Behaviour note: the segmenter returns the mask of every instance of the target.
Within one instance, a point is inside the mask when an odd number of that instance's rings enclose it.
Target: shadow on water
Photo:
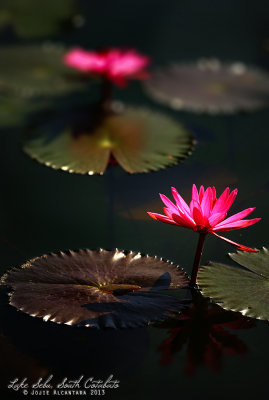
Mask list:
[[[94,132],[103,122],[106,117],[113,114],[113,111],[104,111],[98,102],[94,103],[91,103],[86,106],[84,105],[72,107],[68,106],[66,109],[56,112],[53,110],[42,111],[34,114],[28,118],[28,123],[26,128],[25,139],[28,139],[41,136],[44,141],[44,144],[48,144],[64,133],[66,130],[70,131],[74,139],[78,138],[82,134],[88,133],[89,134]],[[38,132],[41,126],[42,126],[41,132]]]
[[[115,379],[127,376],[140,365],[147,354],[149,346],[149,337],[146,328],[126,329],[118,330],[112,329],[100,330],[92,328],[81,328],[55,324],[50,322],[46,323],[39,319],[29,317],[7,305],[3,305],[4,301],[3,293],[1,293],[0,346],[2,362],[1,378],[1,387],[5,388],[10,380],[15,377],[29,377],[29,382],[36,382],[38,378],[52,374],[59,382],[66,376],[72,379],[76,379],[81,375],[104,379],[113,374]]]

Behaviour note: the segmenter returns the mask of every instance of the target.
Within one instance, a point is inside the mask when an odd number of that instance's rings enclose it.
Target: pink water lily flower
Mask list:
[[[134,50],[133,49],[125,50],[113,48],[103,51],[96,52],[94,51],[87,51],[80,48],[76,48],[71,50],[64,55],[63,62],[67,65],[88,74],[100,75],[106,78],[110,81],[119,86],[125,86],[127,79],[144,79],[148,77],[148,72],[144,69],[150,64],[150,58],[146,56],[141,55]]]
[[[165,215],[149,212],[147,214],[156,220],[183,227],[191,229],[199,233],[199,239],[195,256],[193,266],[190,284],[195,285],[202,255],[206,235],[210,233],[233,245],[240,250],[250,252],[258,252],[256,250],[237,243],[217,234],[217,232],[226,231],[243,228],[254,224],[260,220],[260,218],[248,219],[244,219],[256,208],[248,208],[230,217],[226,218],[228,211],[234,201],[238,191],[236,189],[231,192],[227,187],[217,199],[215,187],[208,187],[205,191],[203,185],[198,192],[196,185],[193,185],[192,192],[192,199],[189,206],[187,204],[179,194],[175,188],[171,188],[175,203],[171,202],[165,195],[159,194],[166,207],[163,208]]]
[[[179,194],[175,188],[171,188],[175,203],[172,203],[165,195],[159,194],[166,207],[163,208],[165,215],[149,212],[147,214],[156,220],[191,229],[203,234],[211,233],[220,238],[233,245],[241,251],[256,252],[258,251],[232,241],[217,234],[217,232],[224,231],[228,231],[243,228],[254,224],[260,220],[260,218],[248,219],[244,219],[256,208],[248,208],[226,219],[227,213],[234,201],[238,191],[237,188],[231,192],[227,187],[218,199],[215,187],[208,187],[205,191],[203,186],[200,187],[199,194],[196,185],[193,185],[192,192],[192,199],[189,206],[187,204]]]

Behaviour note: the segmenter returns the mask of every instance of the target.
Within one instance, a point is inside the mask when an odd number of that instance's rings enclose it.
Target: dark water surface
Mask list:
[[[117,248],[138,251],[167,258],[178,264],[190,274],[197,238],[194,232],[153,221],[146,215],[146,211],[162,211],[158,192],[170,195],[170,187],[175,186],[185,199],[189,201],[192,184],[215,185],[219,194],[227,186],[240,189],[232,209],[233,213],[256,205],[255,216],[263,220],[253,227],[227,233],[226,237],[251,247],[269,246],[268,234],[269,220],[269,178],[268,169],[269,129],[269,114],[268,109],[249,114],[239,114],[232,116],[208,116],[174,112],[149,100],[138,83],[133,83],[125,92],[116,90],[117,97],[131,104],[145,106],[164,112],[185,123],[197,139],[197,145],[193,153],[184,163],[166,170],[148,174],[129,175],[118,167],[111,169],[103,176],[80,176],[52,170],[33,161],[21,152],[22,129],[0,130],[0,172],[1,176],[0,217],[0,271],[1,275],[10,267],[20,265],[30,258],[53,251],[82,248]],[[108,390],[105,396],[120,399],[178,398],[207,399],[268,399],[268,324],[262,321],[248,322],[239,316],[216,309],[208,310],[207,304],[198,304],[183,324],[178,321],[154,327],[113,331],[98,331],[46,323],[26,315],[7,305],[7,297],[4,291],[1,295],[1,312],[0,323],[1,385],[4,389],[13,377],[28,377],[29,381],[36,382],[39,377],[54,375],[54,382],[60,382],[65,376],[75,380],[81,376],[105,379],[111,374],[120,381],[120,388]],[[225,60],[238,60],[269,68],[269,58],[263,43],[269,38],[269,5],[267,1],[248,2],[242,1],[137,1],[103,1],[81,2],[86,18],[86,26],[61,38],[65,43],[93,48],[106,45],[135,47],[151,56],[157,65],[172,61],[194,59],[204,56],[215,56]],[[212,236],[207,239],[203,259],[204,265],[210,260],[233,264],[226,255],[234,248]]]

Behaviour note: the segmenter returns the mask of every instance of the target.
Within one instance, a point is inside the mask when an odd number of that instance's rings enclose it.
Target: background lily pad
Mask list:
[[[33,0],[11,0],[13,1],[5,0],[1,0],[0,11],[0,26],[2,29],[10,25],[18,35],[26,38],[33,37],[39,37],[51,35],[58,33],[61,29],[61,23],[66,22],[71,16],[75,14],[75,0],[47,0],[40,5],[39,1]]]
[[[233,63],[222,63],[215,59],[202,59],[195,63],[191,62],[187,63],[175,64],[168,67],[160,68],[154,72],[149,80],[145,82],[146,91],[155,99],[177,110],[185,110],[197,112],[222,113],[232,113],[238,111],[250,111],[264,106],[268,104],[269,96],[269,75],[264,71],[254,68],[247,67],[245,64],[237,62]]]
[[[188,284],[188,280],[182,271],[171,263],[158,258],[138,253],[116,250],[112,251],[88,249],[84,250],[48,254],[31,260],[19,268],[13,268],[4,275],[1,280],[2,285],[11,287],[13,291],[10,295],[10,304],[30,315],[43,318],[44,321],[51,321],[71,325],[114,328],[121,327],[133,327],[146,325],[154,321],[163,319],[172,313],[181,311],[185,304],[180,299],[155,292],[161,290],[180,289]]]
[[[229,255],[234,261],[244,268],[235,267],[212,262],[207,266],[201,268],[198,274],[198,283],[203,295],[209,297],[222,307],[229,310],[237,311],[246,316],[264,320],[269,320],[269,256],[268,249],[264,248],[257,253],[238,252]]]
[[[122,114],[110,114],[100,119],[96,107],[89,107],[85,110],[70,110],[32,130],[32,135],[24,142],[24,149],[27,154],[41,163],[56,169],[83,174],[103,174],[107,166],[111,156],[129,173],[149,172],[177,164],[191,153],[194,144],[191,134],[180,124],[165,115],[141,108],[126,108]]]
[[[68,91],[87,86],[84,81],[83,86],[78,74],[63,64],[62,57],[66,49],[60,44],[45,43],[42,45],[22,45],[6,46],[0,47],[0,56],[1,60],[0,69],[0,91],[7,92],[27,98],[42,95],[54,95],[58,93],[63,93]]]

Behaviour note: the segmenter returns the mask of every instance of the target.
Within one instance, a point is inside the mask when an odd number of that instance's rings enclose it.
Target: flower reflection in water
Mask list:
[[[162,342],[157,350],[161,353],[161,365],[168,365],[172,363],[175,353],[179,353],[186,344],[186,356],[185,373],[190,376],[195,374],[197,367],[201,366],[205,366],[216,372],[220,372],[222,365],[222,358],[226,355],[243,355],[247,353],[247,347],[245,343],[234,334],[229,332],[229,330],[241,330],[253,328],[255,325],[255,321],[243,317],[236,313],[226,311],[204,299],[196,292],[191,307],[182,313],[180,319],[176,320],[168,320],[158,326],[164,328],[169,328],[169,337]]]

